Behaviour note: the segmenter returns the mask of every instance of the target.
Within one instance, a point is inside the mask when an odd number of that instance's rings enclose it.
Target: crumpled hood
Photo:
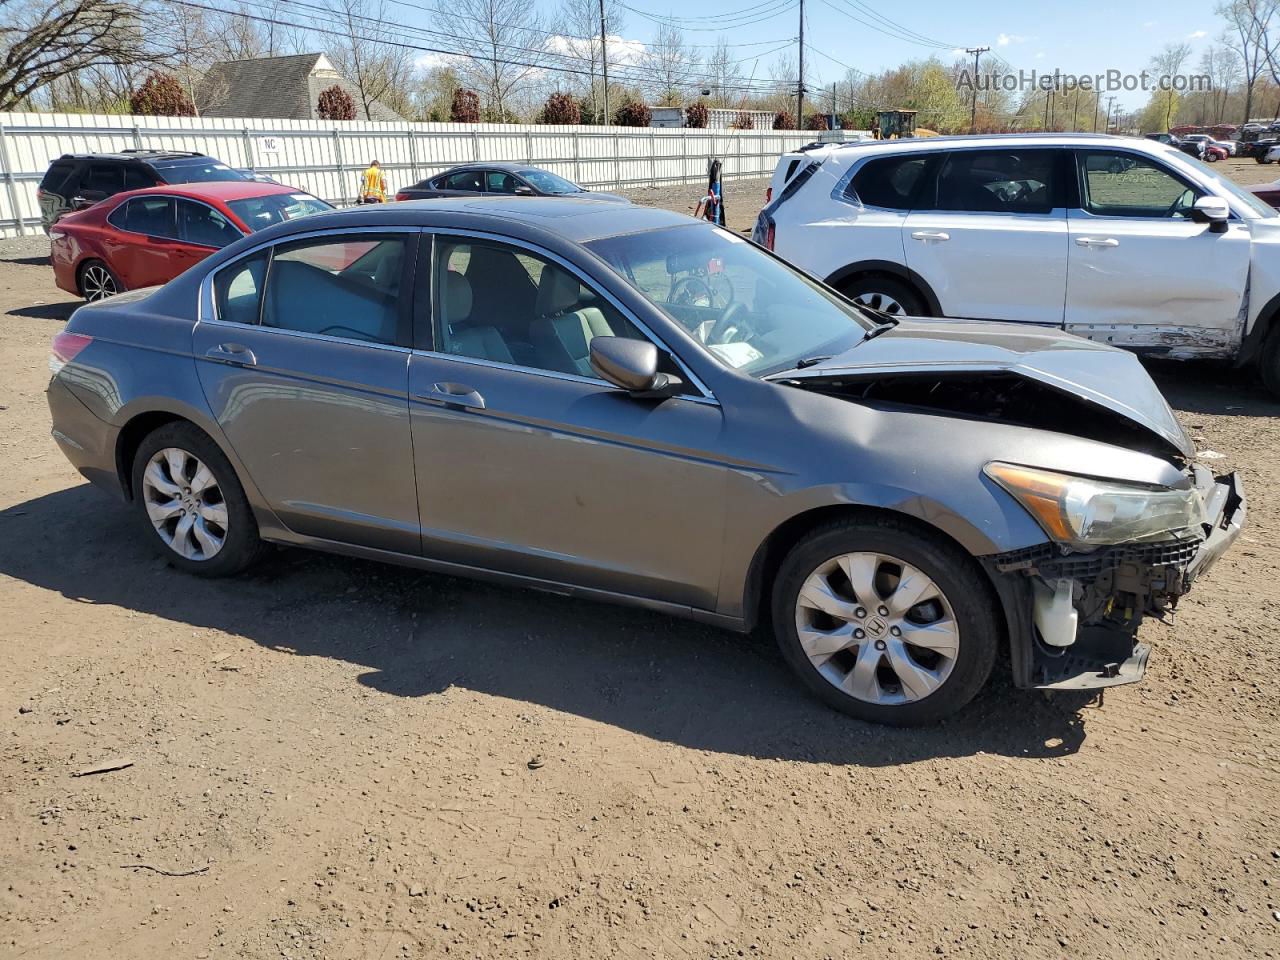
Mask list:
[[[1001,323],[906,319],[893,328],[830,359],[802,370],[785,373],[785,379],[796,380],[886,374],[1004,372],[1023,376],[1106,409],[1136,423],[1190,459],[1195,453],[1194,445],[1167,402],[1134,354],[1052,329]]]

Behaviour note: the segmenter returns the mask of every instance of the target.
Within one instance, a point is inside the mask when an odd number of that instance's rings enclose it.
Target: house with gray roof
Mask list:
[[[321,92],[336,84],[350,94],[355,104],[357,120],[400,121],[404,119],[387,105],[375,100],[366,111],[357,87],[339,73],[324,53],[309,53],[297,55],[259,58],[215,63],[206,73],[197,90],[197,102],[201,115],[211,117],[254,118],[309,120],[319,119],[317,104]]]

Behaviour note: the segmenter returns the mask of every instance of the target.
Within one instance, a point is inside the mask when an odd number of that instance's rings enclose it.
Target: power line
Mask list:
[[[594,77],[594,71],[546,62],[532,62],[527,59],[514,59],[508,55],[477,57],[469,51],[402,41],[365,35],[351,31],[341,31],[309,23],[302,25],[303,29],[317,34],[365,41],[402,49],[502,64],[557,73]],[[299,27],[298,23],[246,12],[244,7],[263,6],[244,1],[240,10],[231,10],[189,0],[160,0],[173,5],[202,10],[278,26]],[[650,84],[662,79],[642,65],[627,65],[628,76],[622,78],[625,83]],[[729,84],[717,84],[721,89],[747,93],[776,92],[776,84],[764,82],[750,84],[740,82]],[[544,58],[586,62],[587,58],[506,44],[498,44],[502,48],[532,53]],[[460,41],[466,38],[419,28],[410,28],[375,18],[360,18],[378,27],[413,30],[441,36]],[[790,40],[758,55],[762,57],[778,51],[790,44]],[[285,0],[292,6],[310,7],[299,0]],[[711,80],[710,75],[699,75],[690,79]]]
[[[896,32],[884,26],[865,19],[850,11],[837,6],[828,0],[821,0],[825,5],[836,12],[875,31],[894,39],[913,44],[939,48],[950,48],[950,45],[927,39],[920,39],[905,33]]]
[[[788,12],[797,5],[798,0],[782,0],[783,5],[764,13],[757,18],[733,23],[726,22],[708,26],[691,26],[683,22],[666,19],[658,15],[648,13],[625,4],[620,4],[627,10],[655,23],[690,31],[701,32],[722,32],[726,30],[749,26],[770,20]]]
[[[843,0],[843,2],[860,9],[879,21],[904,33],[915,37],[923,42],[941,47],[949,47],[956,48],[957,45],[945,43],[920,33],[877,12],[866,3],[861,0]]]

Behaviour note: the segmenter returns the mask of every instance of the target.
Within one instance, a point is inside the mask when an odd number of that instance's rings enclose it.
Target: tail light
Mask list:
[[[773,190],[771,185],[766,190],[766,194],[765,203],[767,204],[771,202]]]
[[[769,221],[766,228],[765,243],[766,248],[772,252],[775,248],[775,239],[776,229],[774,221]]]
[[[395,201],[406,201],[410,199],[410,197],[407,193],[403,192],[398,192],[395,196]]]
[[[92,342],[93,338],[89,336],[64,331],[57,334],[52,341],[49,367],[52,373],[56,375],[86,347]]]

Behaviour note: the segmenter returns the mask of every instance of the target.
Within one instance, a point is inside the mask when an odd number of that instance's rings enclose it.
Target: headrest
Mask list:
[[[471,314],[473,303],[472,286],[464,275],[448,269],[444,274],[442,295],[444,303],[445,319],[451,325],[466,321]]]
[[[549,264],[544,267],[539,283],[536,308],[537,315],[545,316],[557,313],[578,304],[581,293],[581,285],[577,277],[556,266]]]

